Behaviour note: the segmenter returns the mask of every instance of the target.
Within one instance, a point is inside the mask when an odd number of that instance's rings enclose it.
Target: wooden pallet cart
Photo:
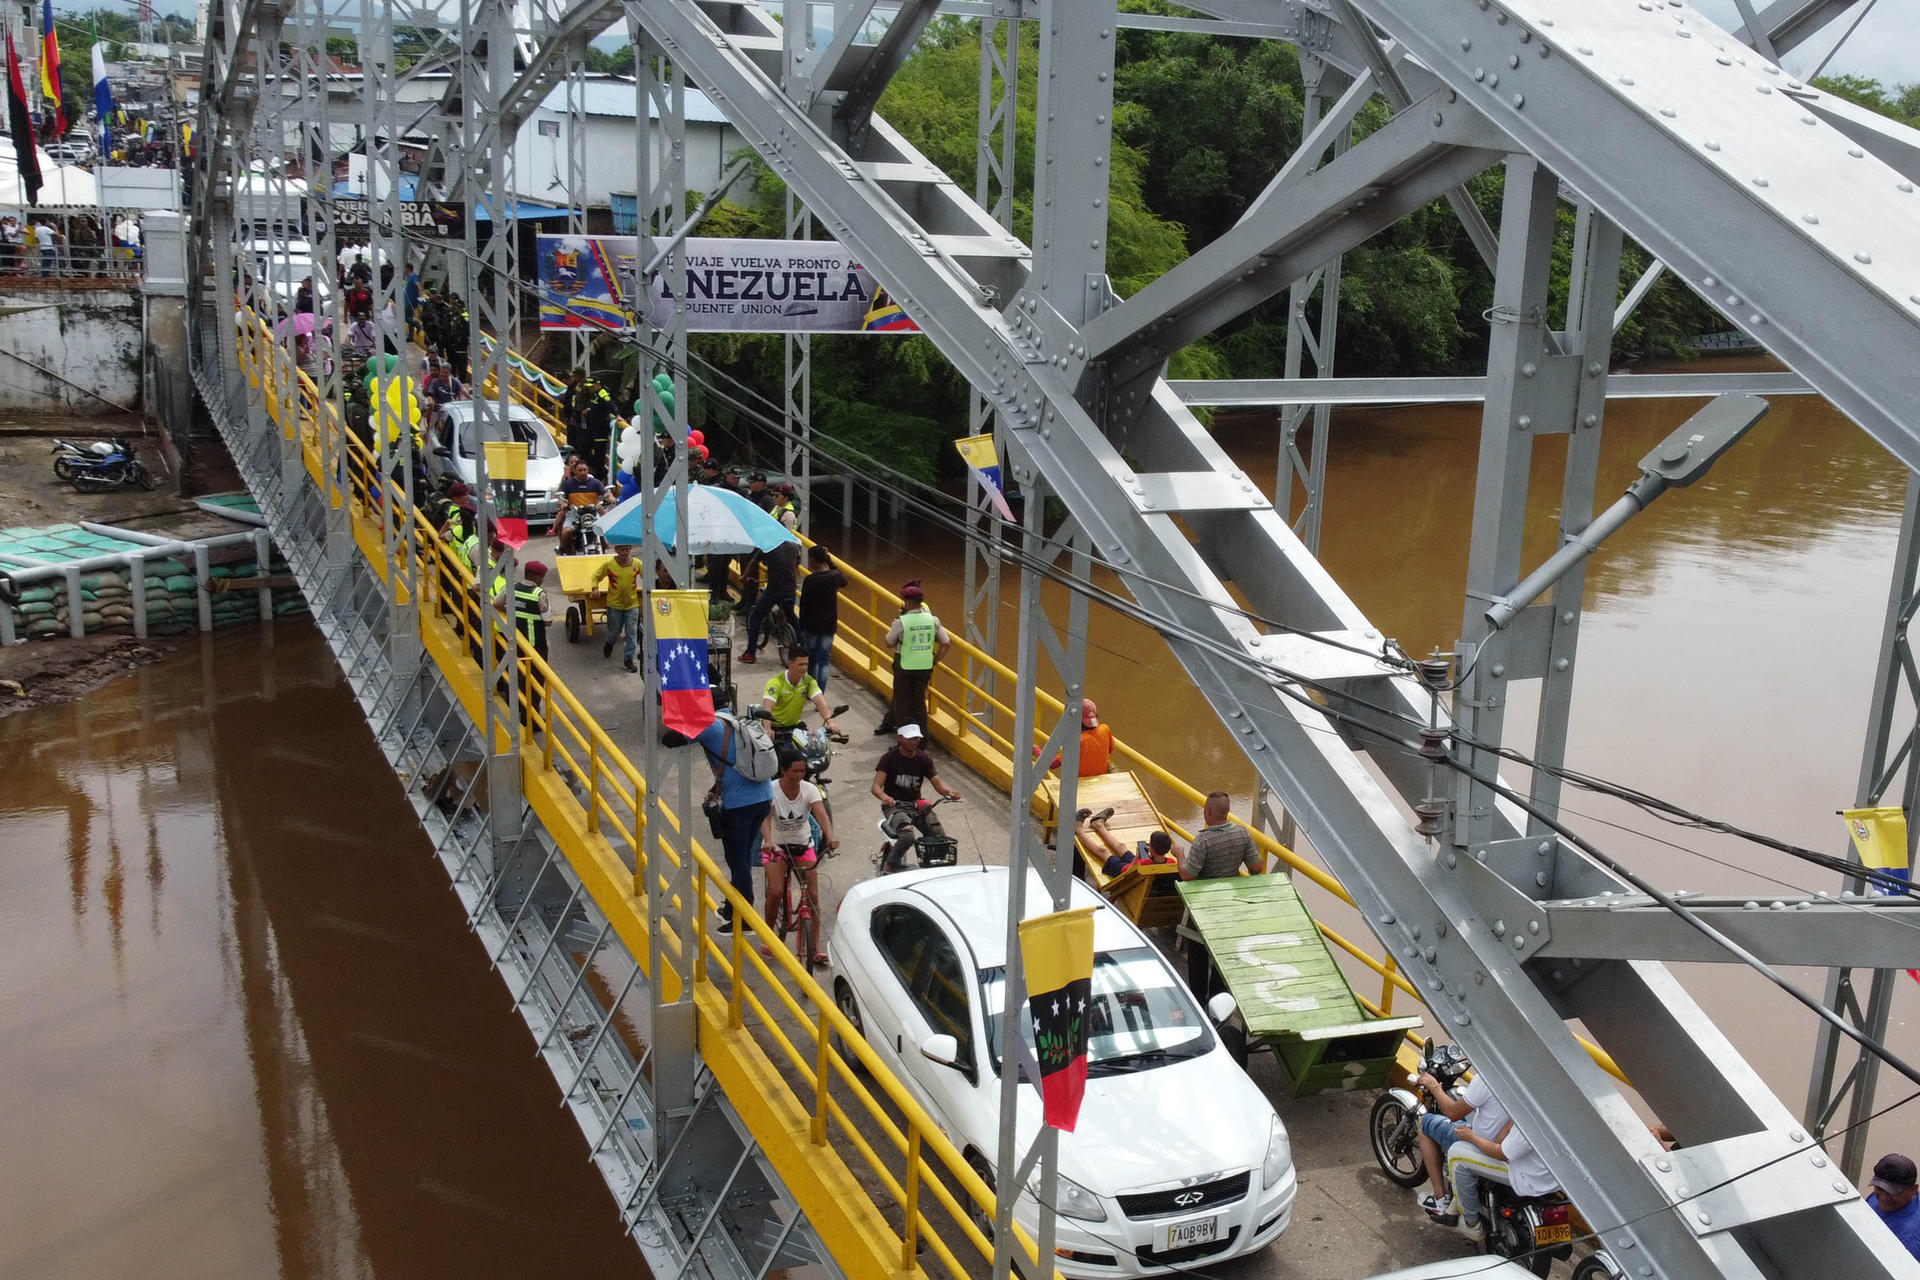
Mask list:
[[[1248,875],[1176,883],[1188,917],[1180,932],[1207,946],[1246,1027],[1248,1052],[1266,1049],[1276,1055],[1295,1098],[1329,1090],[1372,1090],[1387,1084],[1406,1031],[1422,1024],[1418,1016],[1371,1018],[1364,1012],[1292,882],[1281,875]]]
[[[1185,912],[1174,886],[1178,883],[1178,868],[1175,864],[1138,861],[1113,877],[1103,871],[1110,849],[1089,830],[1076,839],[1081,875],[1109,901],[1141,927],[1175,927]],[[1155,831],[1167,830],[1165,821],[1135,774],[1119,772],[1079,779],[1077,806],[1098,811],[1109,808],[1115,812],[1105,825],[1124,850],[1138,850]],[[1034,796],[1034,810],[1042,820],[1045,840],[1054,841],[1058,828],[1058,779],[1049,775]]]

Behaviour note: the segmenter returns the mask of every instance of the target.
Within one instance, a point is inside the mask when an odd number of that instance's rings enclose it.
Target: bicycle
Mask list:
[[[816,850],[815,869],[832,851],[818,851],[820,846],[776,845],[763,858],[763,866],[770,871],[775,864],[783,867],[781,897],[773,903],[769,923],[779,935],[784,947],[791,933],[796,956],[802,967],[810,972],[825,956],[819,947],[817,885],[805,879],[806,868],[795,865],[794,856],[811,848]],[[796,903],[795,880],[802,882]]]

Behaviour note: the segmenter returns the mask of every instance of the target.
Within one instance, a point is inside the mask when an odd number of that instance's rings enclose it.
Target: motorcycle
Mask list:
[[[1486,1251],[1521,1263],[1538,1276],[1548,1276],[1553,1260],[1571,1257],[1574,1234],[1574,1208],[1561,1191],[1539,1196],[1520,1196],[1502,1182],[1489,1178],[1480,1181],[1487,1232]],[[1387,1178],[1404,1188],[1415,1188],[1426,1176],[1419,1145],[1422,1117],[1439,1109],[1424,1084],[1413,1090],[1392,1087],[1378,1096],[1370,1112],[1369,1133],[1373,1154]],[[1431,1075],[1449,1094],[1472,1066],[1457,1044],[1438,1045],[1429,1039],[1424,1042],[1420,1065],[1414,1076]]]
[[[832,760],[831,743],[845,744],[850,740],[845,733],[829,733],[823,725],[809,728],[803,724],[781,731],[786,744],[805,758],[807,767],[806,780],[815,784],[822,791],[823,799],[827,798],[829,781],[827,772]],[[849,710],[848,705],[843,704],[832,708],[831,717],[836,719]],[[832,805],[828,799],[827,806],[830,814]]]
[[[956,798],[943,796],[933,801],[918,799],[911,802],[898,802],[883,810],[878,826],[883,841],[873,860],[878,873],[884,875],[903,869],[904,858],[909,846],[916,851],[917,865],[922,868],[953,866],[957,859],[957,840],[949,836],[933,836],[926,833],[923,824],[926,817],[937,807]]]
[[[79,492],[99,492],[122,485],[136,484],[147,491],[156,488],[156,480],[137,458],[129,441],[124,438],[89,441],[63,439],[55,440],[53,466],[56,477],[67,481]]]

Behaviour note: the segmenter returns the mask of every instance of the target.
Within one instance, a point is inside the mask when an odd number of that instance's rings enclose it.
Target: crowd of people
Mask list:
[[[96,214],[0,215],[0,273],[44,277],[98,277],[125,275],[141,255],[141,229],[137,215],[127,212],[112,220]]]

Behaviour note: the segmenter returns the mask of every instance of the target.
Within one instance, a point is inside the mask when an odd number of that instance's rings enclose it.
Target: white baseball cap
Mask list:
[[[921,727],[917,724],[906,724],[898,727],[895,732],[899,738],[920,739],[924,736]]]

